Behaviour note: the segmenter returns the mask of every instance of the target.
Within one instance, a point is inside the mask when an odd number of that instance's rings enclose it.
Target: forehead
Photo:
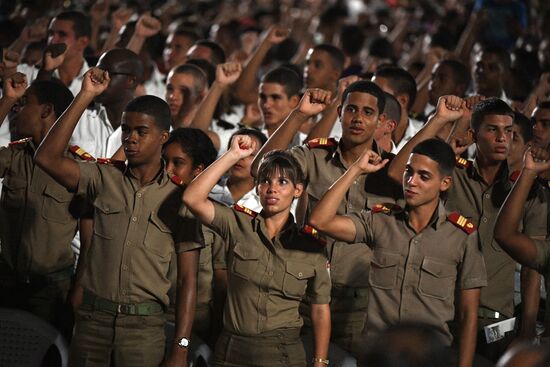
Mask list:
[[[183,44],[191,46],[192,42],[191,38],[185,35],[181,34],[177,34],[171,33],[166,40],[167,45],[168,44],[172,43],[173,44]]]
[[[330,56],[327,51],[315,49],[310,49],[307,55],[307,59],[310,60],[319,60],[327,62],[331,61],[330,60]]]
[[[378,85],[383,91],[392,95],[395,96],[395,91],[391,88],[390,84],[389,79],[383,77],[375,76],[374,76],[371,81]]]
[[[433,71],[434,74],[452,76],[453,74],[452,70],[450,66],[446,64],[439,63],[434,66]]]
[[[513,120],[511,116],[505,115],[501,115],[491,114],[484,116],[484,117],[481,123],[481,126],[486,125],[495,125],[501,127],[511,127],[513,124]]]
[[[54,18],[50,24],[49,29],[52,31],[63,31],[74,36],[73,21],[69,20],[60,20],[56,18]]]
[[[429,172],[433,174],[439,174],[439,163],[425,155],[414,153],[412,153],[409,157],[407,164],[409,166],[415,171],[424,171]]]
[[[286,93],[283,85],[276,83],[272,83],[269,82],[265,83],[261,83],[259,87],[259,90],[260,94],[271,95],[281,95],[286,96]]]
[[[138,112],[124,112],[122,116],[121,124],[131,128],[146,127],[158,130],[157,126],[155,122],[155,118],[152,116],[144,113]]]
[[[126,61],[119,56],[118,57],[111,53],[107,52],[102,55],[98,61],[97,66],[98,67],[105,70],[109,70],[112,71],[112,69],[117,69],[121,67]]]
[[[476,57],[476,61],[479,62],[494,63],[498,63],[499,61],[497,55],[491,52],[480,52]]]
[[[199,45],[193,45],[189,50],[187,54],[188,58],[195,58],[204,59],[210,62],[211,62],[211,56],[212,52],[211,49],[205,46]]]
[[[344,105],[348,105],[351,104],[360,107],[369,107],[377,111],[378,111],[377,98],[371,94],[367,93],[359,92],[350,92],[346,97],[344,101]]]
[[[176,86],[185,86],[191,88],[194,84],[194,78],[192,74],[188,73],[178,73],[170,72],[170,73],[167,80],[167,84],[168,84]]]
[[[179,158],[190,159],[189,155],[183,150],[180,143],[176,141],[173,141],[173,142],[169,144],[164,146],[163,151],[163,155],[168,159],[175,158]]]
[[[550,109],[545,108],[541,108],[537,107],[533,113],[533,118],[534,116],[535,120],[543,120],[550,119]]]

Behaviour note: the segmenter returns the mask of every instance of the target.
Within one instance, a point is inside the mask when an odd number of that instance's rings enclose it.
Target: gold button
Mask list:
[[[302,277],[303,275],[302,271],[301,273],[300,271],[298,274],[299,277]]]
[[[137,221],[137,217],[132,217],[132,221],[135,222]]]
[[[142,197],[142,193],[137,193],[137,197],[140,198]]]

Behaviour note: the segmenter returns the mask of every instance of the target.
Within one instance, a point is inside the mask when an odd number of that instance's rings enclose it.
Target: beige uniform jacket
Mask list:
[[[298,328],[302,326],[302,320],[297,309],[304,296],[312,304],[327,304],[330,300],[330,281],[327,269],[327,260],[324,254],[323,247],[316,239],[301,233],[291,217],[285,228],[276,238],[270,239],[262,216],[246,209],[249,214],[238,211],[240,207],[230,208],[215,202],[215,216],[211,225],[227,242],[229,250],[227,259],[228,273],[228,287],[226,305],[224,313],[224,329],[230,332],[245,336],[251,336],[283,328]]]
[[[370,282],[367,327],[367,339],[371,340],[386,328],[399,322],[408,321],[422,322],[437,327],[449,344],[453,340],[447,324],[455,318],[455,290],[483,287],[487,284],[483,257],[478,247],[477,234],[475,230],[470,234],[450,221],[442,203],[440,203],[427,227],[418,234],[409,226],[407,210],[383,212],[363,211],[349,215],[356,228],[355,242],[364,242],[372,244],[373,256],[369,277]]]
[[[172,182],[164,167],[153,181],[141,187],[129,168],[91,162],[84,162],[80,164],[80,178],[78,192],[84,194],[94,207],[94,224],[92,242],[88,255],[88,262],[83,274],[82,287],[96,295],[118,303],[135,303],[155,301],[168,305],[168,291],[170,287],[169,268],[171,257],[177,253],[203,248],[199,225],[195,219],[184,218],[178,214],[181,203],[182,189]]]

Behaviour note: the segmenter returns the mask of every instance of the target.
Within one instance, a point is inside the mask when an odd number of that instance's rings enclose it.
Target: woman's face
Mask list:
[[[194,163],[191,157],[183,151],[179,143],[175,142],[164,147],[163,152],[163,157],[166,162],[166,168],[167,172],[170,172],[177,176],[182,180],[184,185],[186,185],[192,181],[203,169],[202,164],[198,167],[193,167]]]
[[[263,210],[263,211],[269,215],[277,214],[285,211],[289,211],[293,200],[301,195],[303,191],[303,185],[299,184],[295,185],[288,177],[285,177],[283,173],[278,170],[270,177],[266,177],[257,183],[257,190]]]

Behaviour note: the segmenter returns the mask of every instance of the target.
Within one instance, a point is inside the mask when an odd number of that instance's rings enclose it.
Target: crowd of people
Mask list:
[[[0,307],[29,311],[56,327],[70,344],[69,363],[73,366],[188,366],[192,346],[202,344],[212,351],[212,358],[195,363],[216,366],[549,366],[550,308],[545,308],[545,292],[550,278],[550,3],[533,0],[408,1],[400,0],[294,0],[188,1],[164,0],[34,1],[1,2],[0,29],[1,64],[0,133]]]

